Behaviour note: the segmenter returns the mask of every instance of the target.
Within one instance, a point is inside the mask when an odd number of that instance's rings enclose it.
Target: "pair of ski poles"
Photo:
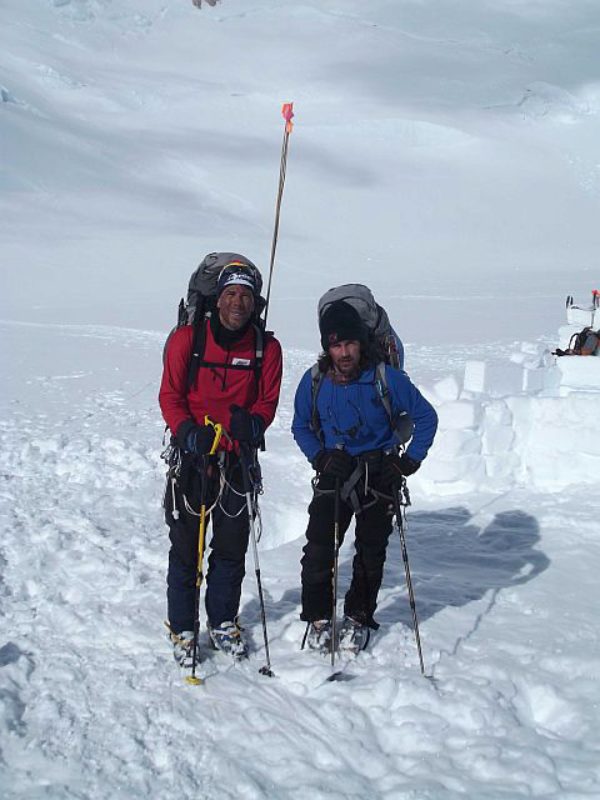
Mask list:
[[[197,655],[199,634],[200,591],[204,578],[203,566],[204,562],[207,515],[207,499],[208,467],[209,457],[216,453],[223,431],[222,424],[214,423],[207,414],[204,421],[205,425],[213,427],[214,431],[214,437],[210,452],[202,456],[201,487],[201,501],[199,525],[195,593],[194,632],[193,641],[192,674],[186,677],[186,682],[192,685],[199,685],[203,682],[196,674]],[[255,527],[255,513],[252,482],[250,476],[250,466],[252,459],[252,450],[247,446],[241,444],[241,452],[240,461],[242,472],[246,504],[249,521],[260,607],[266,655],[266,664],[258,670],[262,674],[273,677],[273,673],[271,668],[264,598],[262,585]]]

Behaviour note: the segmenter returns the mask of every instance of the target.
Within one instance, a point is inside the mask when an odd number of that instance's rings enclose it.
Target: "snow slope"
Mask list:
[[[1,274],[0,567],[0,795],[12,799],[55,798],[373,798],[425,800],[600,797],[598,582],[598,358],[556,365],[542,350],[557,343],[565,293],[586,301],[597,284],[599,11],[594,2],[474,2],[222,0],[215,8],[165,0],[5,0],[0,9]],[[265,658],[251,555],[241,609],[253,655],[242,667],[207,658],[203,687],[189,687],[173,663],[162,629],[168,542],[161,515],[163,425],[156,404],[163,341],[190,271],[210,249],[238,249],[265,265],[269,251],[282,124],[278,108],[293,99],[296,111],[270,319],[286,349],[283,396],[264,456],[263,533],[260,550],[275,679],[257,673]],[[343,670],[347,681],[328,683],[329,663],[300,650],[299,567],[311,471],[289,436],[294,388],[316,353],[315,300],[330,284],[367,280],[388,309],[407,346],[409,372],[437,406],[443,424],[429,460],[413,481],[407,535],[427,676],[420,675],[397,535],[392,539],[377,617],[381,625],[369,651]],[[347,586],[352,555],[351,536],[341,551],[340,587]]]
[[[254,651],[249,664],[234,669],[212,658],[202,672],[210,677],[200,689],[185,685],[161,634],[167,542],[158,505],[162,470],[156,446],[162,432],[155,408],[155,387],[128,381],[117,390],[106,375],[130,365],[134,354],[140,373],[148,373],[158,351],[156,334],[107,329],[83,340],[77,328],[77,348],[98,365],[97,378],[37,366],[36,396],[47,414],[20,400],[10,421],[2,424],[1,471],[3,479],[2,602],[5,636],[0,652],[3,708],[2,743],[5,795],[11,798],[165,796],[220,798],[247,797],[589,797],[598,792],[597,682],[600,665],[596,619],[598,552],[596,529],[597,499],[586,489],[548,495],[521,486],[506,492],[477,491],[451,498],[413,491],[415,506],[409,516],[409,548],[428,679],[421,678],[412,634],[398,541],[392,540],[378,615],[382,626],[369,652],[347,670],[352,681],[328,684],[329,663],[298,650],[304,627],[298,618],[298,575],[309,470],[290,444],[287,427],[292,388],[310,354],[289,352],[286,390],[264,462],[267,491],[264,498],[261,564],[267,599],[273,680],[257,674],[264,661],[259,613],[251,568],[244,588],[243,617]],[[54,351],[73,343],[73,329],[47,327],[45,334]],[[342,550],[340,583],[347,586],[352,552],[348,542]],[[17,337],[33,346],[39,330],[24,328]]]

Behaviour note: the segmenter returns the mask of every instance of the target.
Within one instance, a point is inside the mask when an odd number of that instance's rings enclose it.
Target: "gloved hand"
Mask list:
[[[230,433],[233,439],[237,440],[238,442],[253,445],[258,445],[263,437],[265,426],[262,417],[256,414],[252,414],[247,410],[236,405],[231,406]]]
[[[383,456],[380,476],[382,486],[392,486],[401,481],[402,477],[408,476],[413,474],[421,467],[421,462],[417,461],[406,454],[399,456],[395,453],[388,453]]]
[[[341,449],[321,450],[313,460],[313,465],[317,472],[322,475],[326,475],[337,479],[338,478],[343,482],[348,479],[354,468],[354,459],[346,450]]]
[[[199,456],[208,454],[213,446],[215,435],[215,431],[213,427],[209,425],[195,425],[190,428],[185,437],[184,449],[189,453]]]

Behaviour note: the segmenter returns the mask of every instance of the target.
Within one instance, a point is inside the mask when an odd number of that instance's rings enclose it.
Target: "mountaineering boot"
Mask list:
[[[370,628],[363,624],[348,616],[345,616],[339,634],[339,651],[348,654],[357,654],[366,648],[370,638]]]
[[[222,623],[217,627],[208,626],[208,631],[211,643],[214,649],[230,655],[236,660],[240,660],[246,658],[248,654],[246,645],[242,638],[240,626],[235,622],[226,621]]]
[[[177,633],[170,630],[168,636],[173,648],[173,654],[176,662],[182,667],[187,669],[191,669],[193,665],[193,639],[194,635],[193,631],[184,631]],[[197,651],[196,664],[199,661]]]
[[[308,648],[328,654],[331,650],[331,622],[327,619],[322,620],[317,620],[310,623],[307,639]]]

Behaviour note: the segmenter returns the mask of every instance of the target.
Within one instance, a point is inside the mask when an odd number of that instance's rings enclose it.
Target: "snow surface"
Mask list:
[[[161,0],[4,0],[0,9],[0,212],[2,219],[0,486],[0,796],[8,798],[283,798],[381,798],[401,800],[600,797],[599,625],[600,358],[552,358],[569,335],[563,300],[570,293],[584,309],[598,283],[600,9],[594,0],[422,1],[406,0],[223,0],[215,6]],[[286,350],[282,401],[264,453],[263,537],[259,546],[275,679],[258,674],[265,658],[251,553],[241,609],[253,656],[241,667],[208,658],[203,687],[187,686],[171,657],[163,632],[168,541],[160,509],[164,470],[159,457],[163,426],[156,402],[163,342],[192,268],[211,249],[237,250],[268,264],[282,130],[281,103],[296,102],[270,319]],[[397,535],[392,538],[377,616],[381,626],[368,652],[343,667],[346,681],[329,683],[329,663],[301,650],[299,566],[312,473],[289,435],[295,386],[317,351],[316,302],[326,288],[352,279],[367,282],[385,305],[407,348],[407,369],[440,413],[440,430],[428,461],[412,480],[407,537],[427,675],[420,675]],[[340,586],[348,584],[352,554],[350,535],[341,553]]]

